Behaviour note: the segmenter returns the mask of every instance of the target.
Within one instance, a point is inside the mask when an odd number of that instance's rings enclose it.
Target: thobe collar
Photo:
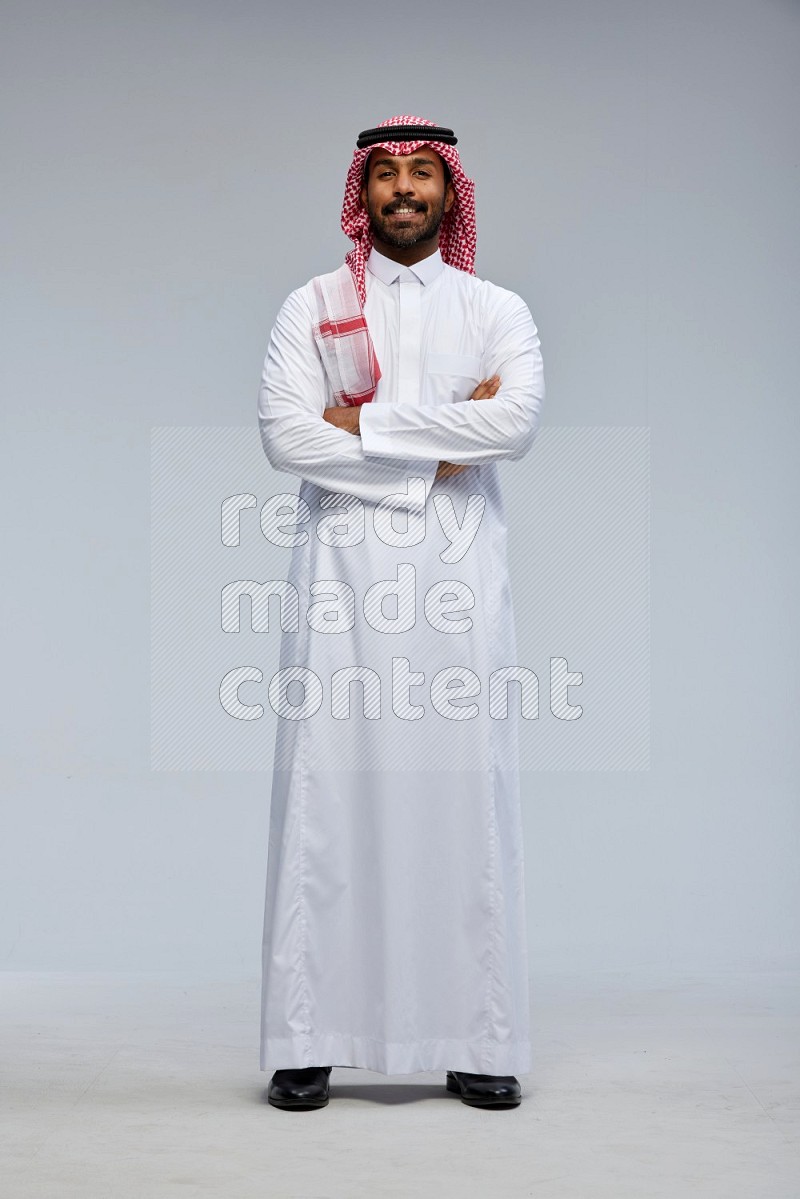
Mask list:
[[[399,263],[379,253],[373,246],[367,259],[366,266],[371,273],[389,286],[399,279],[407,279],[414,278],[424,285],[428,285],[435,280],[444,269],[445,264],[438,248],[430,255],[409,267]]]

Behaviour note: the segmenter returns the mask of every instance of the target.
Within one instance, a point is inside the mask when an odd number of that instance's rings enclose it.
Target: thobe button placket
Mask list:
[[[420,404],[420,368],[422,341],[422,328],[421,299],[422,285],[419,279],[409,271],[407,275],[398,279],[400,311],[398,347],[399,351],[398,374],[398,403]]]

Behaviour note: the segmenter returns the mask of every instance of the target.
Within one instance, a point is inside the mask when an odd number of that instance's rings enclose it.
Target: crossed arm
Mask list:
[[[352,407],[338,407],[326,409],[322,417],[336,427],[353,434],[360,435],[360,427],[361,405]],[[490,378],[482,380],[472,393],[470,400],[478,400],[492,398],[496,395],[501,383],[500,376],[496,374]],[[467,464],[458,465],[440,459],[435,477],[435,481],[456,475],[467,469]]]
[[[517,460],[528,452],[537,430],[545,392],[538,333],[525,303],[511,292],[505,294],[485,332],[489,351],[484,366],[493,373],[476,388],[471,398],[492,400],[488,403],[473,404],[470,400],[441,405],[370,404],[351,408],[327,408],[324,370],[314,342],[312,314],[301,288],[289,295],[276,320],[264,364],[258,404],[259,427],[265,454],[275,469],[293,473],[335,493],[348,493],[376,504],[391,492],[406,491],[408,477],[423,477],[426,498],[435,480],[459,472],[455,469],[502,459]]]

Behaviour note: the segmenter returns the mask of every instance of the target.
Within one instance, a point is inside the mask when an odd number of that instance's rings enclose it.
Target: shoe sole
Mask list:
[[[324,1099],[317,1101],[300,1100],[296,1101],[279,1101],[268,1097],[269,1104],[278,1108],[285,1110],[311,1110],[327,1106],[329,1102],[329,1096]]]

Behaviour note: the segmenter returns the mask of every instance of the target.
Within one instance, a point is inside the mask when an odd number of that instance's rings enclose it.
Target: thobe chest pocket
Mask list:
[[[481,377],[481,360],[478,356],[455,354],[431,353],[427,360],[427,384],[433,402],[445,403],[469,399]]]

